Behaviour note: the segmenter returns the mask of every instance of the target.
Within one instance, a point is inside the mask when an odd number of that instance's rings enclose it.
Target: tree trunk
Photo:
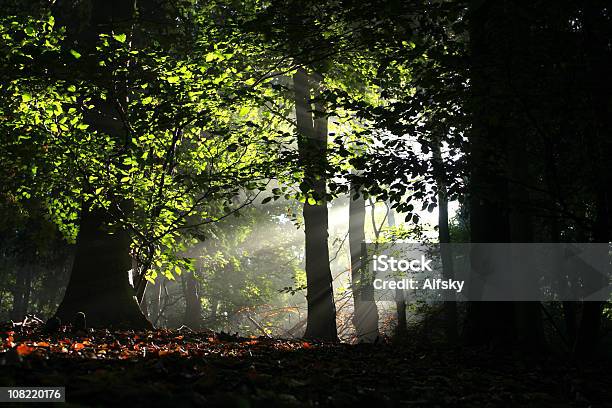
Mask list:
[[[135,297],[135,293],[129,282],[128,270],[132,267],[130,252],[130,238],[127,231],[118,228],[113,234],[105,228],[115,220],[104,209],[91,209],[88,203],[83,203],[80,225],[73,268],[63,300],[56,314],[64,321],[70,321],[77,312],[84,312],[89,325],[96,327],[115,327],[148,328],[152,327],[143,314]],[[135,1],[105,1],[97,0],[92,2],[91,17],[82,30],[77,33],[82,40],[83,49],[93,49],[100,33],[107,33],[131,20],[135,11]],[[117,104],[126,102],[128,91],[121,86],[115,86],[112,100],[99,102],[96,110],[92,110],[85,118],[93,129],[112,136],[123,146],[129,146],[129,136],[120,115]],[[131,207],[130,203],[118,203],[126,212]]]
[[[185,293],[186,306],[184,319],[185,325],[193,329],[200,329],[202,321],[201,316],[202,315],[200,298],[198,292],[198,284],[193,271],[184,275],[184,279],[186,280]]]
[[[612,59],[610,52],[609,27],[610,23],[606,11],[607,3],[598,1],[585,1],[583,5],[583,45],[586,73],[595,80],[589,84],[588,93],[590,100],[590,113],[588,129],[592,133],[593,143],[586,143],[588,148],[592,149],[588,155],[595,162],[593,178],[596,183],[596,216],[593,234],[593,241],[597,243],[610,243],[610,234],[612,206],[610,202],[612,195],[612,180],[609,159],[612,148],[608,141],[612,130],[612,120],[610,116],[610,106],[612,106],[612,82],[609,78],[609,69]],[[592,354],[599,348],[600,344],[603,302],[584,302],[582,310],[582,315],[574,349],[575,353],[581,355]]]
[[[216,324],[217,316],[217,314],[219,303],[218,299],[214,298],[212,298],[211,301],[211,308],[210,315],[209,319],[214,323],[212,324]]]
[[[349,244],[351,264],[351,276],[354,306],[353,323],[355,327],[358,342],[364,342],[368,343],[375,342],[379,335],[378,326],[378,313],[374,297],[371,277],[364,262],[365,228],[365,200],[356,187],[352,187],[350,192],[349,203]]]
[[[534,242],[534,233],[533,229],[534,221],[533,211],[531,205],[532,200],[531,195],[534,179],[530,166],[529,152],[524,148],[529,143],[518,128],[513,134],[513,141],[508,148],[509,163],[508,168],[509,177],[512,181],[509,185],[509,207],[510,240],[514,243],[529,243]],[[518,344],[526,351],[537,352],[546,349],[543,320],[542,315],[542,304],[538,301],[522,301],[515,304],[517,335]],[[530,271],[528,287],[533,288],[538,287],[538,278],[535,271]]]
[[[395,293],[396,315],[397,319],[396,334],[402,335],[407,332],[406,300],[404,290],[396,289]],[[395,213],[387,201],[386,205],[388,210],[387,221],[387,225],[390,227],[396,227]]]
[[[438,206],[438,233],[440,246],[442,265],[442,273],[444,279],[454,279],[453,258],[452,250],[450,246],[451,241],[450,236],[448,214],[448,205],[447,188],[445,180],[446,174],[441,153],[441,141],[436,140],[432,149],[436,175]],[[456,343],[458,339],[456,294],[448,292],[444,302],[445,332],[446,338],[449,343]]]
[[[31,266],[21,267],[17,269],[15,286],[12,292],[13,298],[13,303],[10,315],[13,321],[22,321],[25,317],[27,313],[29,304],[29,300],[31,289]]]
[[[134,291],[128,281],[128,272],[131,267],[130,240],[127,232],[119,230],[112,234],[105,229],[108,220],[103,209],[89,210],[86,206],[82,212],[74,262],[70,279],[63,299],[56,314],[63,322],[70,322],[78,312],[84,312],[89,326],[95,327],[118,327],[143,329],[152,327],[142,313],[134,296]]]
[[[156,327],[161,311],[162,282],[163,277],[158,275],[153,286],[150,294],[151,302],[150,307],[148,307],[149,313],[149,319]]]
[[[298,146],[301,162],[305,175],[305,182],[316,196],[316,204],[305,202],[303,210],[305,233],[305,265],[307,280],[307,304],[308,310],[307,325],[305,333],[305,338],[329,341],[337,341],[336,313],[333,295],[332,277],[329,262],[328,235],[328,215],[326,199],[326,180],[323,173],[326,166],[327,132],[327,120],[325,116],[317,117],[313,114],[311,103],[310,81],[308,75],[303,69],[299,69],[293,77],[294,83],[298,137]]]
[[[599,347],[599,342],[601,335],[601,328],[603,307],[604,303],[600,301],[591,301],[587,302],[583,302],[582,315],[579,326],[574,347],[574,353],[580,356],[586,356],[595,354]],[[593,240],[597,243],[609,243],[609,228],[608,195],[605,186],[598,194],[596,206],[597,212],[593,234]],[[606,282],[600,282],[601,287],[604,287]],[[601,254],[602,258],[608,254]],[[599,279],[604,279],[602,275]]]
[[[469,185],[470,193],[469,208],[471,243],[508,243],[510,238],[507,206],[507,181],[501,166],[506,148],[506,130],[500,122],[504,122],[505,118],[499,118],[503,105],[503,96],[493,80],[501,76],[498,43],[501,34],[491,23],[493,17],[498,18],[500,4],[496,2],[481,2],[473,1],[471,5],[470,21],[471,75],[471,111],[473,124],[470,136],[470,151],[469,162],[470,172]],[[510,345],[514,343],[516,333],[514,325],[514,305],[510,302],[491,302],[473,301],[468,303],[464,334],[466,342],[473,345]],[[476,270],[486,266],[491,254],[475,245],[471,255],[472,263]],[[476,292],[478,288],[472,286],[471,290]]]

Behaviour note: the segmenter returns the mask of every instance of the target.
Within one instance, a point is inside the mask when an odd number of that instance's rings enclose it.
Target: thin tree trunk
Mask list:
[[[198,283],[194,275],[194,272],[190,272],[184,275],[185,282],[185,292],[184,292],[186,304],[185,314],[184,319],[185,325],[193,329],[200,329],[202,321],[201,316],[202,313],[201,308],[201,303],[198,291]]]
[[[17,268],[15,288],[12,290],[13,300],[12,310],[10,314],[12,321],[22,321],[27,313],[29,301],[29,296],[31,281],[30,274],[31,276],[31,266],[21,267]]]
[[[219,303],[218,299],[214,298],[212,298],[211,301],[211,305],[210,320],[214,323],[216,323],[217,315],[217,314]]]
[[[433,145],[432,151],[436,174],[436,182],[438,190],[437,194],[438,202],[438,232],[442,263],[442,273],[444,279],[454,279],[453,256],[450,244],[451,240],[450,235],[448,213],[448,206],[447,187],[445,179],[446,174],[441,153],[440,141],[436,140]],[[444,304],[445,326],[445,332],[447,341],[451,343],[456,343],[458,339],[456,294],[448,292]]]
[[[159,276],[155,280],[155,282],[152,288],[153,288],[150,295],[151,299],[151,303],[149,309],[148,307],[149,313],[149,320],[154,323],[158,321],[159,316],[161,312],[161,304],[162,284],[161,284],[163,277]]]
[[[353,323],[355,327],[358,342],[375,342],[379,335],[378,326],[378,313],[375,301],[371,279],[364,261],[365,229],[365,200],[356,187],[352,187],[349,199],[349,244],[351,264],[351,276],[354,306]]]
[[[604,303],[599,301],[590,301],[588,302],[583,302],[582,315],[579,326],[574,347],[574,353],[580,356],[593,355],[598,348],[601,335],[601,328],[603,307]],[[598,194],[596,207],[597,213],[593,235],[594,242],[599,243],[609,243],[609,231],[608,196],[604,186]],[[605,287],[605,282],[600,282],[601,287]],[[607,256],[607,254],[602,254],[602,257]],[[603,279],[602,275],[599,279]]]
[[[328,214],[326,200],[326,181],[324,175],[324,169],[327,163],[326,159],[327,139],[327,118],[313,115],[311,103],[311,87],[309,78],[305,70],[300,68],[293,77],[294,81],[297,126],[298,130],[298,147],[301,161],[305,174],[305,181],[316,195],[317,203],[313,204],[306,202],[303,207],[305,234],[305,258],[307,282],[307,300],[308,310],[307,325],[305,333],[306,338],[330,341],[337,341],[336,315],[333,293],[332,277],[329,262],[328,235]]]
[[[396,289],[395,294],[396,313],[397,319],[396,333],[401,335],[407,332],[406,300],[404,291],[400,289]],[[387,207],[388,214],[387,215],[387,225],[390,227],[395,227],[396,225],[395,214],[389,203],[385,203]]]

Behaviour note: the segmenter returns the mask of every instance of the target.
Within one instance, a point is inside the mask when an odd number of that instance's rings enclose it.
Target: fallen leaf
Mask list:
[[[20,344],[20,345],[16,347],[17,354],[21,356],[25,356],[30,354],[36,349],[33,347],[31,347],[25,344]]]

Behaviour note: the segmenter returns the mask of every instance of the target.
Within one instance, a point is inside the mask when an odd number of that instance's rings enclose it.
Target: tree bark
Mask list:
[[[441,141],[436,140],[433,145],[432,151],[436,176],[438,207],[438,233],[442,264],[442,273],[444,279],[454,279],[453,258],[452,250],[450,246],[451,239],[450,235],[448,213],[448,207],[447,186],[445,180],[446,174],[441,153]],[[456,343],[458,339],[457,316],[457,310],[456,297],[454,293],[447,293],[444,303],[445,331],[446,338],[449,343]]]
[[[610,51],[609,19],[604,11],[608,6],[606,2],[590,0],[583,3],[583,47],[586,71],[592,82],[588,82],[587,94],[590,100],[589,107],[590,112],[587,128],[592,133],[593,143],[587,143],[587,148],[593,149],[588,153],[595,163],[593,178],[595,182],[596,193],[595,200],[596,214],[592,237],[595,243],[610,243],[612,182],[609,160],[612,148],[608,141],[612,130],[612,120],[610,116],[610,106],[612,106],[612,82],[609,78],[609,68],[612,63],[612,55]],[[583,302],[582,315],[578,330],[574,352],[579,355],[586,355],[593,354],[600,346],[602,316],[604,302]]]
[[[31,269],[32,265],[27,265],[24,267],[18,267],[16,274],[16,281],[14,289],[12,290],[13,300],[12,309],[10,314],[12,321],[22,321],[25,317],[28,310],[31,287],[31,277],[32,273]]]
[[[200,299],[198,291],[198,283],[193,272],[185,274],[184,279],[186,280],[185,291],[186,306],[184,319],[185,325],[193,329],[200,329],[202,324],[202,312]]]
[[[86,314],[88,324],[93,327],[110,327],[151,328],[150,324],[142,313],[136,300],[128,279],[128,272],[131,267],[131,258],[129,254],[130,244],[129,236],[125,231],[119,230],[112,233],[105,229],[108,219],[103,209],[90,210],[86,206],[82,212],[74,262],[71,276],[63,299],[56,314],[62,321],[71,321],[78,311]]]
[[[506,134],[499,116],[503,105],[500,91],[493,80],[501,76],[498,49],[500,45],[494,41],[500,38],[500,34],[491,23],[500,11],[497,7],[503,6],[495,2],[479,2],[475,1],[471,3],[470,20],[471,85],[472,98],[471,103],[472,125],[469,162],[470,173],[469,186],[470,191],[469,208],[471,243],[500,243],[509,242],[510,234],[506,203],[508,195],[506,179],[501,165],[506,149]],[[464,334],[467,343],[473,345],[513,345],[516,335],[514,321],[514,305],[510,302],[491,302],[473,301],[468,303]],[[486,275],[487,257],[492,256],[476,246],[471,253],[472,264],[481,274]]]
[[[148,308],[149,313],[148,318],[155,326],[159,318],[161,311],[162,282],[163,276],[158,276],[155,280],[155,282],[150,293],[151,303]]]
[[[396,315],[397,319],[396,334],[401,335],[407,333],[407,318],[406,311],[407,311],[405,295],[404,290],[396,289],[395,293]],[[390,227],[395,227],[396,225],[395,214],[393,209],[387,202],[386,204],[388,210],[387,221],[387,225]]]
[[[336,313],[333,295],[332,277],[329,262],[328,235],[328,215],[326,199],[326,181],[324,174],[327,163],[326,159],[327,141],[327,120],[325,116],[317,117],[312,113],[311,98],[311,86],[309,77],[305,70],[300,68],[293,77],[294,83],[298,137],[298,146],[301,164],[305,174],[305,181],[316,196],[316,204],[305,202],[303,210],[305,233],[305,265],[307,280],[307,300],[308,314],[305,338],[329,341],[337,341]]]
[[[365,226],[365,201],[357,187],[352,186],[349,201],[349,244],[351,264],[351,277],[354,305],[353,323],[355,327],[358,342],[363,343],[368,343],[375,342],[379,336],[378,325],[378,313],[376,303],[375,303],[371,277],[364,262]]]

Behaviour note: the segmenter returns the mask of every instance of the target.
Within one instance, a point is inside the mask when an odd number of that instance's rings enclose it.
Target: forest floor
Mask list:
[[[406,341],[372,345],[326,344],[264,338],[241,338],[224,334],[183,330],[129,331],[87,330],[75,334],[64,328],[50,335],[35,325],[20,327],[0,326],[0,386],[66,386],[66,406],[106,406],[155,407],[171,406],[276,407],[321,406],[344,407],[358,406],[389,407],[401,406],[418,407],[454,406],[459,407],[587,407],[612,406],[612,376],[608,362],[601,361],[578,365],[563,362],[561,358],[544,355],[526,357],[516,353],[501,355],[482,350],[461,348],[453,349],[411,344]]]

